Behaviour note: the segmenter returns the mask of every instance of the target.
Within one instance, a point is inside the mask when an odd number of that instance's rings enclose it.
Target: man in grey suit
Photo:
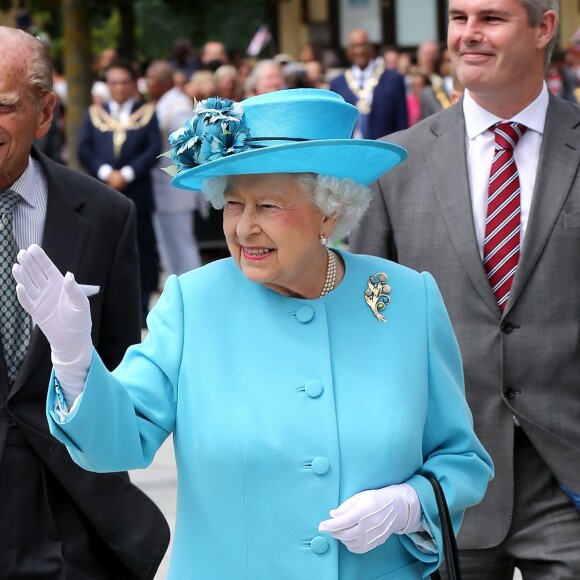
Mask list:
[[[511,579],[517,565],[525,579],[580,579],[580,517],[578,497],[580,490],[580,239],[580,108],[548,94],[543,75],[554,43],[558,17],[558,0],[449,0],[448,44],[459,82],[467,88],[463,99],[457,104],[388,139],[408,149],[408,160],[373,184],[373,201],[360,227],[349,238],[354,251],[385,256],[435,276],[451,316],[464,359],[467,396],[474,415],[475,429],[495,463],[496,475],[483,502],[466,513],[459,540],[464,578],[483,580]],[[503,190],[510,194],[499,210],[491,207]],[[502,120],[503,142],[491,129]],[[502,256],[502,262],[490,268],[493,254]],[[496,215],[509,207],[508,213],[495,225]],[[507,264],[500,279],[493,278]]]

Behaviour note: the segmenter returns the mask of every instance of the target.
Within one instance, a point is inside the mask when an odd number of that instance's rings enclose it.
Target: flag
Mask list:
[[[257,31],[251,40],[246,51],[248,55],[253,56],[258,56],[261,51],[271,40],[271,34],[268,26],[264,24],[259,27]]]

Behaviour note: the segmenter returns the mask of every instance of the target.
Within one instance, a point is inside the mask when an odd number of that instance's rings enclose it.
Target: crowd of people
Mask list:
[[[444,43],[430,39],[422,41],[414,51],[391,45],[381,46],[370,41],[367,32],[362,29],[351,30],[344,52],[305,43],[297,55],[281,53],[265,58],[245,57],[238,52],[229,51],[224,42],[213,40],[196,49],[187,39],[177,39],[168,55],[159,55],[172,66],[174,86],[180,89],[193,101],[199,101],[212,96],[240,100],[251,96],[285,88],[329,88],[336,90],[336,79],[352,67],[361,66],[370,77],[370,69],[395,72],[404,80],[405,96],[405,110],[399,107],[393,127],[406,128],[456,102],[464,91],[452,71],[449,53]],[[580,45],[572,44],[562,50],[554,50],[546,77],[550,92],[573,102],[580,100]],[[52,129],[39,145],[41,149],[55,159],[65,161],[67,156],[62,144],[65,134],[63,118],[67,99],[66,82],[60,57],[54,60],[54,86],[59,99]],[[93,103],[104,104],[112,98],[105,79],[107,69],[112,62],[119,59],[115,48],[104,48],[94,59],[92,68],[95,80],[91,91]],[[132,61],[131,66],[135,69],[136,81],[135,99],[146,101],[151,98],[146,79],[147,63]],[[391,126],[384,130],[380,122],[374,121],[372,133],[381,136],[392,133]]]
[[[173,72],[173,84],[193,101],[215,96],[239,100],[251,96],[285,88],[330,88],[332,81],[352,65],[354,52],[350,43],[343,54],[335,49],[322,49],[311,44],[304,44],[297,56],[281,53],[266,58],[241,57],[238,53],[232,53],[221,41],[209,41],[196,50],[188,40],[177,39],[170,54],[159,56],[170,64]],[[400,116],[397,127],[410,125],[437,109],[436,105],[423,104],[423,113],[419,101],[420,88],[441,86],[449,99],[453,99],[453,81],[450,76],[448,56],[437,41],[424,41],[415,52],[403,51],[394,47],[379,47],[369,41],[365,31],[357,30],[350,33],[363,36],[364,42],[359,51],[365,53],[362,58],[383,70],[391,70],[404,77],[407,113],[402,110],[396,114]],[[56,160],[66,162],[64,117],[67,103],[67,83],[60,57],[54,59],[54,87],[59,99],[52,128],[47,137],[37,144],[43,151]],[[95,79],[91,91],[93,104],[107,104],[111,99],[111,91],[106,81],[107,70],[111,63],[120,60],[115,48],[105,48],[94,58],[92,70]],[[131,66],[135,69],[136,90],[134,99],[145,102],[152,99],[145,75],[149,64],[132,61]],[[382,134],[379,126],[375,133]]]
[[[429,39],[422,41],[414,51],[390,45],[381,46],[371,42],[363,29],[351,30],[345,52],[329,48],[324,49],[308,43],[303,45],[298,55],[279,53],[266,58],[245,57],[236,52],[229,51],[222,41],[208,41],[197,50],[188,40],[177,38],[170,53],[159,57],[170,63],[173,73],[173,83],[192,100],[202,100],[214,96],[236,100],[284,88],[336,88],[336,79],[362,59],[363,70],[376,67],[382,71],[394,71],[404,79],[405,103],[395,111],[396,121],[386,127],[374,118],[371,123],[372,131],[364,137],[382,136],[393,132],[392,128],[406,128],[456,102],[462,94],[462,88],[452,71],[448,50],[444,43]],[[546,73],[548,88],[552,93],[576,103],[580,98],[580,45],[574,43],[562,50],[555,50]],[[59,57],[54,59],[54,88],[59,97],[52,126],[48,134],[37,144],[41,150],[56,160],[66,162],[64,117],[67,101],[67,83]],[[91,91],[93,103],[104,104],[112,98],[105,79],[107,67],[119,57],[115,48],[104,48],[94,59],[92,68],[95,80]],[[147,63],[132,62],[136,77],[136,99],[146,101],[152,98],[146,80]]]

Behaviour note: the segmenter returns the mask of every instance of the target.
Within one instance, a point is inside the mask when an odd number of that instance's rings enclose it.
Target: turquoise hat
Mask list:
[[[384,173],[402,162],[408,155],[404,148],[387,142],[350,138],[359,111],[336,93],[320,89],[287,89],[252,97],[238,103],[228,99],[210,98],[196,104],[193,115],[183,127],[169,136],[171,148],[165,155],[171,158],[175,164],[169,172],[173,175],[172,184],[178,188],[201,190],[204,180],[210,177],[249,174],[309,172],[342,178],[348,178],[367,186]]]

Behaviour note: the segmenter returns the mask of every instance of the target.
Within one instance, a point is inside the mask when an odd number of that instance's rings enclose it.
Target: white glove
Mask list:
[[[70,273],[63,276],[39,245],[32,245],[26,250],[20,250],[17,257],[18,263],[13,266],[13,275],[17,283],[17,294],[19,301],[48,339],[52,350],[52,362],[65,399],[69,407],[82,391],[92,359],[93,349],[91,338],[91,319],[89,302],[82,288],[75,282],[74,275]]]
[[[354,495],[345,501],[336,509],[329,512],[332,518],[321,522],[318,528],[320,532],[329,532],[331,536],[340,541],[352,552],[358,554],[363,554],[384,543],[393,533],[400,534],[412,533],[421,529],[421,505],[417,494],[413,487],[407,484],[399,484],[377,489],[363,491]]]

